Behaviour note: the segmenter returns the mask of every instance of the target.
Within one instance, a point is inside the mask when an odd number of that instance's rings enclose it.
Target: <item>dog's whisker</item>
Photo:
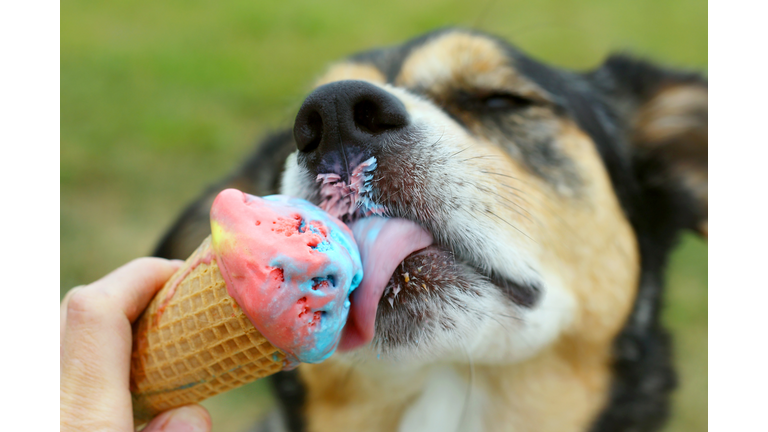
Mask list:
[[[498,198],[503,206],[517,213],[532,223],[538,223],[538,220],[534,221],[531,217],[533,216],[526,208],[508,198],[500,194],[489,189],[490,190],[485,191]],[[511,207],[507,204],[513,204],[517,209]]]
[[[467,417],[469,411],[472,394],[475,382],[475,368],[473,358],[464,341],[460,342],[466,356],[469,369],[469,380],[463,406],[462,414],[457,425],[456,430],[463,430],[462,426]]]
[[[530,240],[534,242],[534,243],[538,243],[530,236],[519,228],[515,226],[508,221],[496,214],[495,212],[491,211],[487,211],[486,213],[490,214],[503,222],[507,225],[519,232]]]
[[[486,155],[480,155],[467,158],[463,159],[459,161],[461,163],[479,159],[494,159],[494,158],[498,159],[500,157],[497,155],[492,154],[488,154]]]
[[[352,378],[355,367],[359,365],[362,361],[363,360],[357,359],[356,359],[351,362],[347,371],[345,372],[344,377],[341,381],[341,383],[340,387],[342,388],[346,388],[346,387],[349,383],[350,379]]]
[[[577,230],[564,219],[560,213],[554,210],[546,200],[537,199],[530,201],[522,197],[512,194],[514,196],[529,205],[536,208],[538,210],[551,216],[565,228],[570,234],[579,239],[584,240]],[[504,187],[510,187],[503,183],[499,183]]]
[[[471,146],[467,146],[462,149],[455,152],[447,156],[446,155],[446,160],[448,160],[471,148]]]
[[[482,27],[483,22],[488,15],[492,8],[496,4],[496,0],[488,0],[485,5],[481,11],[470,24],[468,27],[477,30],[481,30],[481,25]]]
[[[495,175],[507,178],[518,181],[525,184],[529,184],[526,181],[510,175],[486,170],[480,170],[481,173]]]

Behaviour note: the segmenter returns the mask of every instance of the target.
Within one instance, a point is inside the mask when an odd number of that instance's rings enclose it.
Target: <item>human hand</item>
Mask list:
[[[61,431],[134,431],[133,414],[129,381],[132,344],[132,324],[146,307],[154,295],[179,267],[182,263],[158,258],[141,258],[130,262],[90,285],[73,288],[65,297],[61,304],[60,327],[60,419]],[[201,405],[190,405],[164,412],[151,421],[143,432],[173,431],[208,432],[212,429],[209,413]]]

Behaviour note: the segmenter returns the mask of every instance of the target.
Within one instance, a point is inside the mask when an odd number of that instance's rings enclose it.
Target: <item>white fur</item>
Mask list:
[[[556,283],[547,284],[538,305],[531,310],[516,306],[515,318],[509,316],[510,310],[503,307],[504,301],[500,298],[490,299],[485,306],[494,314],[495,319],[487,319],[483,326],[479,327],[473,336],[474,344],[470,345],[473,359],[476,363],[494,364],[505,363],[515,363],[531,358],[557,338],[561,330],[570,324],[576,307],[576,301],[572,294]]]
[[[469,382],[465,377],[458,374],[455,368],[449,365],[436,365],[430,369],[422,393],[405,411],[398,429],[399,432],[479,432],[483,431],[482,417],[485,398],[471,382],[471,375]]]

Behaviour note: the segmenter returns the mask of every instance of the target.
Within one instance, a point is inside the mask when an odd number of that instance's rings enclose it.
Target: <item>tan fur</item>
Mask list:
[[[609,381],[607,352],[587,350],[570,346],[564,341],[555,347],[521,364],[499,367],[480,367],[477,373],[492,392],[488,398],[492,401],[485,424],[488,431],[561,431],[566,432],[587,430],[590,423],[605,401]]]
[[[502,366],[474,366],[473,392],[484,392],[489,403],[485,406],[484,423],[487,431],[581,431],[586,429],[605,400],[610,375],[608,374],[609,350],[586,350],[563,341],[556,346],[521,364]],[[308,387],[307,408],[308,430],[314,432],[337,431],[395,431],[403,414],[417,397],[424,383],[424,370],[418,370],[403,376],[396,373],[371,374],[365,367],[330,360],[320,365],[301,365],[301,375]],[[454,369],[470,382],[470,366],[456,364]]]
[[[382,72],[373,66],[359,63],[345,62],[333,65],[316,81],[314,86],[316,87],[333,82],[343,80],[362,80],[382,84],[386,82],[386,79]]]
[[[567,224],[553,220],[547,224],[549,240],[543,248],[547,252],[542,259],[549,261],[553,271],[558,272],[569,266],[568,274],[563,275],[573,293],[578,297],[581,307],[570,333],[585,343],[602,345],[610,344],[622,326],[632,307],[639,278],[639,251],[633,231],[623,212],[612,188],[610,180],[591,139],[573,124],[564,124],[559,141],[571,159],[577,161],[583,182],[578,198],[563,200],[554,199],[549,201],[553,212],[567,219]]]
[[[416,49],[404,63],[395,82],[397,86],[421,88],[427,89],[432,95],[439,98],[442,94],[447,94],[449,89],[483,90],[490,91],[508,90],[535,100],[548,100],[548,95],[543,90],[517,73],[509,63],[501,47],[495,42],[487,38],[463,33],[448,33]]]

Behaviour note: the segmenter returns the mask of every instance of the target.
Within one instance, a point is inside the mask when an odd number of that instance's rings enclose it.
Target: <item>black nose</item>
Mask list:
[[[367,82],[350,80],[330,83],[319,87],[307,97],[296,117],[294,128],[294,136],[299,151],[307,153],[317,151],[322,153],[347,145],[368,146],[375,136],[401,129],[408,124],[408,114],[401,101],[388,92]]]

